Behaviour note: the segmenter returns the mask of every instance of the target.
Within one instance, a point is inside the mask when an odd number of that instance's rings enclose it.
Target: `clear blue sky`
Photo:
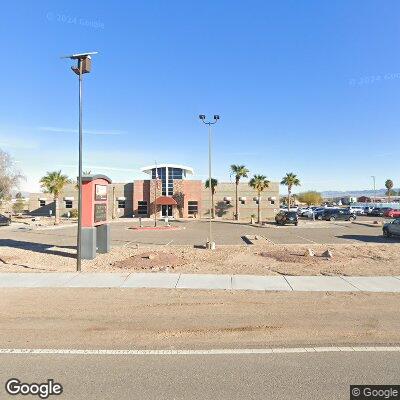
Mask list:
[[[377,175],[377,187],[383,187],[385,178],[392,178],[396,186],[400,186],[400,173],[397,165],[400,121],[400,4],[396,1],[245,1],[103,1],[89,2],[56,0],[3,2],[0,30],[2,57],[0,112],[0,147],[10,152],[28,178],[24,189],[38,190],[38,179],[48,170],[61,169],[70,176],[77,176],[77,78],[69,69],[71,61],[58,58],[69,53],[95,50],[101,53],[93,59],[93,72],[84,78],[84,166],[94,172],[107,173],[114,181],[130,181],[141,177],[140,167],[157,161],[187,164],[195,169],[195,177],[205,179],[207,172],[207,131],[196,116],[200,113],[222,115],[214,136],[214,177],[229,181],[229,164],[242,162],[254,173],[262,173],[272,180],[279,180],[287,172],[295,172],[302,181],[302,189],[332,190],[367,189],[372,185],[370,175]]]

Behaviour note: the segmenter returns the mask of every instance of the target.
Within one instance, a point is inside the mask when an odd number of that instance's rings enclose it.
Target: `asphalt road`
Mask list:
[[[278,244],[301,244],[318,243],[322,244],[359,243],[399,243],[399,238],[384,238],[380,226],[374,227],[339,221],[335,222],[302,220],[298,226],[288,226],[278,227],[273,224],[267,227],[255,227],[245,223],[241,224],[217,221],[213,222],[214,239],[218,245],[245,245],[244,235],[259,235],[264,236],[271,242]],[[171,224],[180,229],[167,231],[140,231],[129,228],[138,227],[138,222],[132,220],[111,223],[111,238],[113,247],[130,243],[134,243],[153,245],[204,245],[208,234],[209,225],[207,221],[175,221]],[[0,245],[25,248],[38,246],[39,248],[55,246],[76,246],[76,226],[58,228],[27,230],[26,226],[14,226],[0,228]],[[358,217],[359,221],[372,220],[368,217]],[[147,220],[146,225],[151,223]]]
[[[372,352],[374,353],[317,353],[248,355],[159,355],[131,356],[109,355],[0,355],[0,398],[21,398],[5,394],[5,382],[12,377],[18,378],[23,382],[43,382],[50,378],[63,385],[64,393],[60,396],[52,396],[51,399],[73,399],[164,400],[213,399],[224,400],[265,399],[294,400],[349,399],[349,388],[351,384],[400,384],[400,353]]]

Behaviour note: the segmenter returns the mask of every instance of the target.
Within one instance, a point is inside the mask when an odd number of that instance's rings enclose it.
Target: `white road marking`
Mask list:
[[[285,354],[314,353],[337,352],[400,352],[400,346],[360,346],[350,347],[333,346],[329,347],[315,347],[293,348],[279,348],[253,349],[249,348],[239,349],[221,349],[199,350],[184,349],[180,350],[176,349],[152,350],[116,350],[94,349],[0,349],[0,354],[24,354],[41,355],[45,354],[52,355],[220,355],[259,354]]]
[[[169,241],[169,242],[164,245],[167,246],[173,242],[175,240],[173,240]]]
[[[296,236],[302,239],[312,243],[315,244],[320,244],[312,240],[301,236],[297,234],[296,235]]]
[[[274,245],[277,244],[269,238],[267,236],[263,235],[262,237],[264,237],[264,239]]]

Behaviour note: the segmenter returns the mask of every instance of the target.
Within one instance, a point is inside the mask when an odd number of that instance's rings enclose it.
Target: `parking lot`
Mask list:
[[[388,243],[397,243],[399,239],[383,237],[381,225],[373,226],[361,225],[373,219],[369,217],[359,217],[355,223],[347,222],[338,222],[301,220],[298,226],[278,226],[271,224],[261,227],[227,221],[213,221],[213,238],[217,245],[246,245],[245,235],[258,235],[263,237],[272,244],[315,244]],[[176,229],[170,230],[145,230],[131,229],[139,227],[137,220],[119,220],[111,224],[112,246],[122,246],[130,244],[155,245],[186,245],[199,246],[204,244],[209,235],[209,221],[172,221],[171,226]],[[76,240],[76,226],[39,228],[32,229],[25,225],[13,223],[10,227],[0,227],[0,246],[7,246],[21,248],[31,247],[36,245],[41,246],[74,247]],[[145,221],[144,225],[149,227],[153,226],[153,221]],[[165,226],[164,222],[160,221],[158,226]]]
[[[209,224],[206,220],[173,221],[170,229],[165,229],[165,223],[160,221],[158,230],[153,230],[154,222],[150,220],[143,221],[145,229],[140,228],[137,220],[119,220],[111,223],[111,251],[106,254],[98,254],[94,260],[83,260],[83,269],[88,272],[157,271],[172,271],[182,273],[243,274],[274,275],[280,274],[295,275],[400,275],[399,239],[383,237],[381,225],[367,225],[367,219],[360,218],[356,223],[346,222],[301,220],[298,226],[279,226],[271,223],[261,227],[229,221],[213,221],[213,239],[218,247],[215,252],[203,251],[209,233]],[[76,225],[32,227],[21,224],[13,224],[9,227],[0,228],[0,267],[3,272],[70,272],[76,269]],[[321,255],[328,249],[334,253],[333,259],[329,261]],[[316,257],[304,257],[310,251],[314,253]]]

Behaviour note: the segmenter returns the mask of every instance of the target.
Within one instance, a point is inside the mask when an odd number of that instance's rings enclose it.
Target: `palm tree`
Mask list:
[[[53,195],[55,203],[55,225],[59,224],[59,197],[66,184],[72,183],[68,176],[62,174],[61,170],[57,171],[48,172],[45,176],[40,179],[40,184],[44,191]]]
[[[237,220],[239,219],[238,202],[238,188],[239,182],[242,177],[245,178],[248,176],[249,170],[243,165],[231,165],[230,170],[231,168],[231,172],[235,175],[236,191],[236,202],[235,219]]]
[[[212,192],[211,199],[211,208],[212,212],[211,217],[213,218],[215,217],[214,202],[215,189],[218,184],[218,180],[214,178],[211,178],[211,194]],[[210,188],[210,181],[208,178],[205,183],[205,188]]]
[[[91,175],[91,170],[86,170],[82,171],[82,176],[89,175]],[[77,181],[75,187],[76,190],[79,190],[79,177],[77,177]]]
[[[283,185],[286,185],[288,188],[288,210],[290,210],[290,198],[293,185],[294,186],[300,186],[300,181],[298,177],[292,172],[290,173],[286,173],[286,175],[285,175],[280,183]]]
[[[260,223],[261,219],[260,205],[261,201],[261,192],[268,188],[270,183],[264,175],[254,175],[254,177],[250,180],[249,185],[251,187],[257,191],[258,195],[258,202],[257,200],[258,206],[258,223]]]
[[[387,179],[385,183],[385,186],[387,190],[388,200],[390,203],[392,191],[394,185],[392,180],[388,179]]]

